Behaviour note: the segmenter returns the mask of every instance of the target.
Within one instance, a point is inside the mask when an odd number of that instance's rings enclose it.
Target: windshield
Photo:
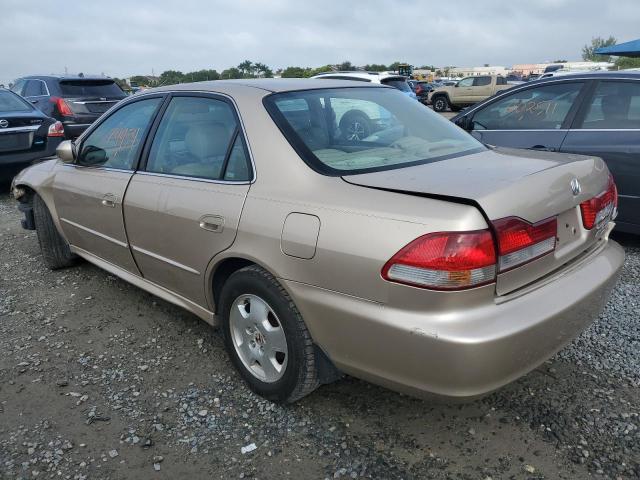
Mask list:
[[[8,91],[4,91],[0,90],[0,112],[29,112],[33,110],[30,104],[17,95]]]
[[[343,175],[403,167],[481,151],[486,148],[471,136],[441,116],[395,89],[381,88],[337,88],[272,94],[265,98],[265,106],[280,129],[305,162],[317,171],[330,175]]]
[[[121,88],[112,80],[75,80],[71,81],[60,81],[60,89],[63,97],[114,97],[121,98],[125,96]]]

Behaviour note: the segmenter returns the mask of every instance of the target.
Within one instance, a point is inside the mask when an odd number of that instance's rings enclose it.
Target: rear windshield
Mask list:
[[[30,104],[17,95],[11,92],[7,91],[0,90],[0,113],[5,112],[28,112],[33,110]]]
[[[409,92],[411,91],[410,87],[408,83],[405,79],[397,78],[390,78],[392,79],[387,79],[381,80],[381,83],[393,87],[402,91]]]
[[[121,98],[125,96],[121,88],[112,80],[66,80],[60,82],[60,87],[62,96],[67,97],[116,97]]]
[[[280,129],[305,162],[317,171],[329,175],[344,175],[404,167],[482,151],[486,148],[471,136],[441,116],[395,89],[354,87],[277,93],[265,98],[265,106]]]

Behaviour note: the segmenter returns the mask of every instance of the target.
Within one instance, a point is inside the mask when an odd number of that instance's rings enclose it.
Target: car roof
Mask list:
[[[87,75],[79,76],[81,75],[58,74],[48,74],[44,75],[36,74],[26,75],[19,78],[27,80],[30,79],[38,79],[43,80],[47,79],[56,80],[109,80],[113,81],[113,78],[105,76],[95,75]]]
[[[320,73],[312,78],[317,78],[335,76],[343,77],[348,76],[356,78],[360,78],[369,80],[373,80],[375,79],[380,80],[390,78],[401,78],[405,79],[407,78],[397,73],[385,72],[356,71],[355,71],[333,71],[329,72],[324,72]]]
[[[220,80],[178,84],[153,88],[145,91],[145,93],[176,90],[185,91],[208,91],[222,93],[228,93],[230,90],[237,91],[237,87],[242,87],[254,89],[260,89],[269,92],[281,92],[320,89],[345,87],[346,88],[360,87],[369,88],[390,88],[383,85],[361,82],[355,82],[348,80],[318,79],[306,78],[289,78],[285,79],[254,79]]]

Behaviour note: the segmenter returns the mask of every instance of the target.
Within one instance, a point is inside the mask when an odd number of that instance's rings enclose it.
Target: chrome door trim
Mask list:
[[[253,183],[249,180],[245,181],[233,181],[217,180],[209,179],[198,177],[194,177],[183,175],[178,175],[144,171],[141,170],[134,173],[137,175],[146,176],[161,177],[184,180],[195,181],[217,184],[234,185],[245,185]]]
[[[200,272],[192,268],[180,263],[147,250],[141,248],[133,245],[130,246],[134,251],[148,256],[188,272],[196,275],[200,275]]]
[[[567,132],[571,129],[475,129],[471,132],[479,132],[477,133],[484,132]]]
[[[629,129],[621,128],[612,128],[608,129],[604,128],[600,129],[592,129],[577,128],[573,129],[570,129],[571,132],[579,132],[583,131],[588,132],[621,132],[628,131],[632,132],[636,131],[640,131],[640,128],[627,128]]]
[[[60,216],[60,221],[64,222],[70,225],[86,232],[94,235],[111,242],[120,246],[127,249],[129,245],[126,243],[106,235],[84,226],[74,222]]]

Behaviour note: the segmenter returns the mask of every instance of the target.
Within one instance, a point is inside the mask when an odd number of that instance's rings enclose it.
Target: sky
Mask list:
[[[42,0],[0,0],[0,83],[6,84],[19,76],[37,73],[69,73],[105,74],[121,78],[139,74],[156,74],[169,69],[188,71],[211,68],[221,71],[246,59],[265,63],[275,69],[290,66],[317,66],[349,60],[356,65],[405,61],[416,66],[429,65],[479,66],[486,64],[508,66],[517,63],[534,63],[559,59],[580,60],[582,46],[596,36],[614,36],[621,42],[639,38],[640,0],[356,0],[129,0],[68,0],[55,2]]]

